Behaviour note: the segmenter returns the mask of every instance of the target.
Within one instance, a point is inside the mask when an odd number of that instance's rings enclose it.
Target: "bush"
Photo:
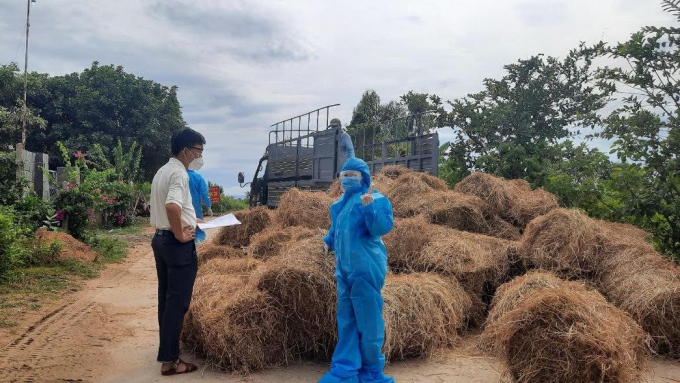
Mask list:
[[[23,260],[23,265],[51,265],[60,263],[59,255],[64,245],[62,242],[57,241],[53,241],[48,244],[41,242],[34,238],[30,238],[23,241],[23,245],[26,249]]]
[[[51,204],[39,197],[34,193],[32,193],[18,200],[14,205],[14,209],[17,219],[23,227],[28,228],[32,232],[45,225],[45,221],[49,221],[55,214],[54,210]]]
[[[235,211],[246,209],[249,207],[247,199],[239,199],[225,195],[221,195],[220,202],[212,205],[212,209],[213,213],[218,214],[224,214]]]
[[[26,181],[16,176],[17,167],[16,160],[16,154],[13,152],[0,152],[0,205],[11,205],[21,198],[23,190],[26,185]]]
[[[23,228],[16,224],[13,209],[6,207],[0,207],[0,277],[4,276],[8,271],[21,264],[27,253],[22,241],[25,236],[30,230]]]
[[[103,216],[102,225],[107,228],[116,227],[123,227],[128,226],[134,222],[134,207],[137,200],[136,193],[133,186],[124,183],[119,181],[105,182],[100,185],[99,192],[99,201],[96,206],[97,210],[102,212]]]

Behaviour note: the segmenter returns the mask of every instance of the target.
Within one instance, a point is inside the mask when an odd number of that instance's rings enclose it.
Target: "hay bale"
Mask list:
[[[481,298],[486,290],[493,289],[501,283],[508,269],[508,262],[505,254],[496,254],[476,241],[456,234],[446,238],[438,238],[428,244],[409,262],[409,266],[413,271],[424,272],[433,272],[448,276],[455,277],[469,294]]]
[[[435,177],[422,173],[412,172],[400,176],[393,182],[393,186],[384,192],[391,202],[395,217],[405,217],[414,216],[413,211],[408,209],[409,205],[416,203],[429,193],[436,190],[442,191],[447,190],[446,184]]]
[[[248,249],[248,254],[255,259],[266,260],[278,255],[287,241],[295,241],[311,237],[316,235],[317,231],[303,227],[294,226],[290,226],[285,228],[276,227],[270,228],[262,232],[257,234],[251,239],[251,243]]]
[[[506,363],[508,371],[514,382],[632,382],[639,382],[645,367],[646,353],[645,341],[646,336],[640,327],[627,315],[607,302],[598,292],[588,290],[579,282],[564,282],[547,273],[530,273],[499,288],[483,336],[483,343],[490,345]]]
[[[495,214],[491,216],[486,219],[486,224],[488,228],[487,233],[491,236],[498,238],[516,241],[520,240],[521,238],[520,230],[515,226],[504,220]]]
[[[466,177],[455,185],[454,191],[461,193],[474,195],[482,199],[490,208],[493,213],[504,218],[508,217],[509,212],[514,203],[515,198],[510,194],[511,190],[507,187],[507,183],[502,178],[479,172],[476,172]]]
[[[201,242],[197,248],[197,257],[199,266],[212,259],[217,258],[222,259],[241,258],[246,255],[242,249],[224,245],[208,242]]]
[[[283,314],[277,307],[272,297],[249,286],[250,276],[261,266],[261,262],[250,259],[236,259],[228,260],[215,258],[209,261],[200,269],[194,285],[192,303],[186,317],[182,337],[185,347],[205,355],[207,363],[216,369],[246,373],[287,363],[291,360],[291,356],[285,345],[285,334],[282,324]]]
[[[525,227],[531,220],[552,210],[559,207],[556,196],[541,189],[532,190],[529,184],[522,180],[509,180],[483,173],[476,172],[461,180],[453,189],[458,192],[477,196],[489,205],[492,213],[521,228]]]
[[[384,194],[394,186],[395,182],[394,180],[388,177],[378,174],[377,176],[373,176],[371,182],[371,186],[372,190],[376,190]]]
[[[202,275],[213,274],[230,275],[238,277],[247,283],[249,280],[253,272],[264,265],[262,261],[250,258],[234,258],[230,259],[218,258],[213,258],[200,265],[198,274]]]
[[[400,360],[430,355],[434,350],[452,346],[458,339],[458,333],[464,325],[465,317],[472,304],[470,297],[466,294],[455,280],[427,273],[419,273],[404,275],[388,275],[382,293],[384,300],[383,317],[385,321],[385,338],[383,352],[388,360]]]
[[[325,193],[319,192],[300,191],[298,188],[291,188],[281,196],[279,204],[275,214],[275,219],[277,223],[283,227],[296,226],[306,227],[312,229],[320,228],[327,229],[330,227],[330,206],[335,200]]]
[[[421,214],[427,217],[431,223],[443,225],[455,229],[476,232],[487,232],[488,228],[485,217],[488,213],[488,207],[482,200],[477,197],[465,194],[448,191],[435,191],[433,190],[411,198],[401,203],[400,213],[404,216],[412,216]]]
[[[383,176],[392,179],[396,179],[402,175],[409,173],[413,173],[414,170],[398,165],[387,165],[380,169],[380,171],[376,174],[379,176]]]
[[[633,225],[624,223],[611,222],[602,220],[594,220],[616,235],[626,238],[630,238],[635,240],[639,242],[649,242],[650,233]]]
[[[674,358],[680,358],[680,271],[671,260],[663,258],[649,245],[629,246],[603,263],[601,276],[598,283],[601,291],[618,307],[627,312],[651,335],[655,352]]]
[[[213,242],[219,245],[237,247],[245,247],[249,245],[251,237],[255,234],[260,232],[267,228],[272,222],[269,209],[265,206],[259,206],[252,209],[239,211],[234,213],[236,217],[241,223],[240,225],[230,226],[221,228]]]
[[[594,278],[599,270],[599,266],[603,255],[604,246],[608,239],[608,235],[597,222],[577,210],[555,209],[547,214],[539,217],[530,222],[526,229],[522,240],[521,251],[526,257],[526,261],[530,266],[553,271],[567,278]]]
[[[432,224],[424,217],[419,215],[414,217],[403,219],[395,219],[393,229],[386,235],[382,238],[387,250],[389,267],[396,272],[406,271],[410,270],[410,260],[418,257],[423,248],[435,238],[441,236],[446,237],[445,228]]]
[[[336,295],[334,273],[334,256],[324,254],[322,237],[318,235],[298,241],[286,243],[279,256],[271,259],[262,270],[253,276],[253,282],[257,289],[273,297],[278,308],[284,315],[283,323],[287,346],[296,355],[303,355],[313,357],[327,357],[331,355],[336,338],[335,313]]]
[[[560,208],[557,197],[541,188],[531,191],[531,189],[525,191],[522,186],[518,187],[509,183],[514,190],[510,193],[514,198],[514,202],[509,211],[509,215],[515,225],[523,228],[532,220],[537,217],[546,214],[554,209]]]

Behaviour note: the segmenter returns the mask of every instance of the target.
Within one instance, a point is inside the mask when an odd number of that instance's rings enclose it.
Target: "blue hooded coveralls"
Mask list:
[[[203,211],[201,203],[202,201],[207,207],[211,207],[211,203],[209,194],[209,190],[203,177],[197,172],[193,170],[187,170],[189,177],[189,182],[190,192],[192,199],[192,204],[198,219],[203,219]],[[196,236],[195,238],[196,244],[206,240],[206,233],[202,230],[196,229]]]
[[[377,191],[372,191],[373,202],[363,207],[360,197],[369,190],[371,180],[367,164],[363,161],[351,156],[343,166],[342,171],[349,170],[359,171],[362,175],[361,186],[355,190],[347,191],[330,208],[332,224],[329,233],[323,238],[329,248],[335,251],[336,264],[338,341],[332,359],[331,368],[319,381],[323,383],[332,382],[395,382],[392,378],[385,376],[382,370],[385,364],[385,358],[381,351],[384,340],[384,322],[382,316],[383,300],[381,294],[387,272],[387,252],[381,238],[393,228],[393,216],[391,204],[388,199]]]

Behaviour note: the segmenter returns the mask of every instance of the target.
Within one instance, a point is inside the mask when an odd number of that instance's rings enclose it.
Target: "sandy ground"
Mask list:
[[[297,383],[316,382],[328,366],[322,364],[304,363],[254,374],[248,377],[227,374],[203,369],[197,373],[172,377],[162,377],[155,359],[158,336],[156,318],[156,274],[148,237],[133,241],[130,253],[125,261],[110,266],[96,279],[87,281],[81,291],[69,295],[22,320],[22,325],[0,331],[0,382],[12,381],[23,382],[52,382],[75,381],[98,382],[213,381],[228,382],[266,382]],[[445,352],[432,359],[393,363],[385,371],[399,382],[501,382],[502,365],[495,359],[480,354],[475,347],[476,336],[467,336],[457,349]],[[654,358],[647,380],[651,382],[665,383],[680,382],[680,363]],[[184,359],[201,361],[190,355],[184,355]]]

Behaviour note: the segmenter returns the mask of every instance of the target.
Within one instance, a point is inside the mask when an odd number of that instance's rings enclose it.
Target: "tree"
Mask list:
[[[593,48],[579,47],[562,60],[553,57],[535,56],[504,67],[507,73],[501,80],[489,79],[484,80],[485,90],[450,102],[452,109],[448,116],[448,124],[456,132],[456,140],[445,148],[444,165],[454,167],[446,174],[455,175],[453,182],[475,170],[480,170],[508,178],[523,178],[538,186],[544,185],[546,164],[554,163],[564,156],[560,143],[579,133],[578,128],[595,126],[599,121],[597,113],[606,103],[610,90],[593,87],[592,56],[604,49],[601,44]]]
[[[186,127],[177,98],[177,88],[165,86],[125,72],[121,66],[101,66],[96,62],[83,72],[51,77],[46,74],[30,73],[28,77],[29,84],[28,102],[30,113],[27,150],[57,154],[55,143],[62,140],[68,147],[89,151],[97,144],[109,148],[114,147],[119,140],[128,147],[136,141],[141,148],[142,156],[141,166],[143,178],[149,180],[170,154],[170,137],[176,131]],[[2,138],[0,145],[14,144],[16,140],[23,87],[16,64],[0,65],[0,131]]]
[[[115,176],[120,180],[127,182],[136,182],[141,181],[140,165],[142,156],[142,149],[135,140],[128,149],[124,149],[121,141],[119,139],[117,145],[111,151],[111,155],[107,155],[101,145],[97,143],[92,146],[92,150],[88,154],[88,160],[95,169],[102,171],[109,169],[114,169]]]
[[[680,255],[680,160],[678,156],[680,148],[680,58],[678,45],[680,41],[680,27],[645,27],[625,42],[609,48],[602,54],[624,62],[622,67],[604,67],[597,71],[602,89],[614,89],[622,102],[604,121],[603,131],[598,136],[614,140],[613,151],[624,164],[612,180],[623,202],[623,215],[631,221],[652,231],[660,249],[665,252]],[[664,10],[674,15],[680,22],[680,0],[666,0],[662,2]]]

